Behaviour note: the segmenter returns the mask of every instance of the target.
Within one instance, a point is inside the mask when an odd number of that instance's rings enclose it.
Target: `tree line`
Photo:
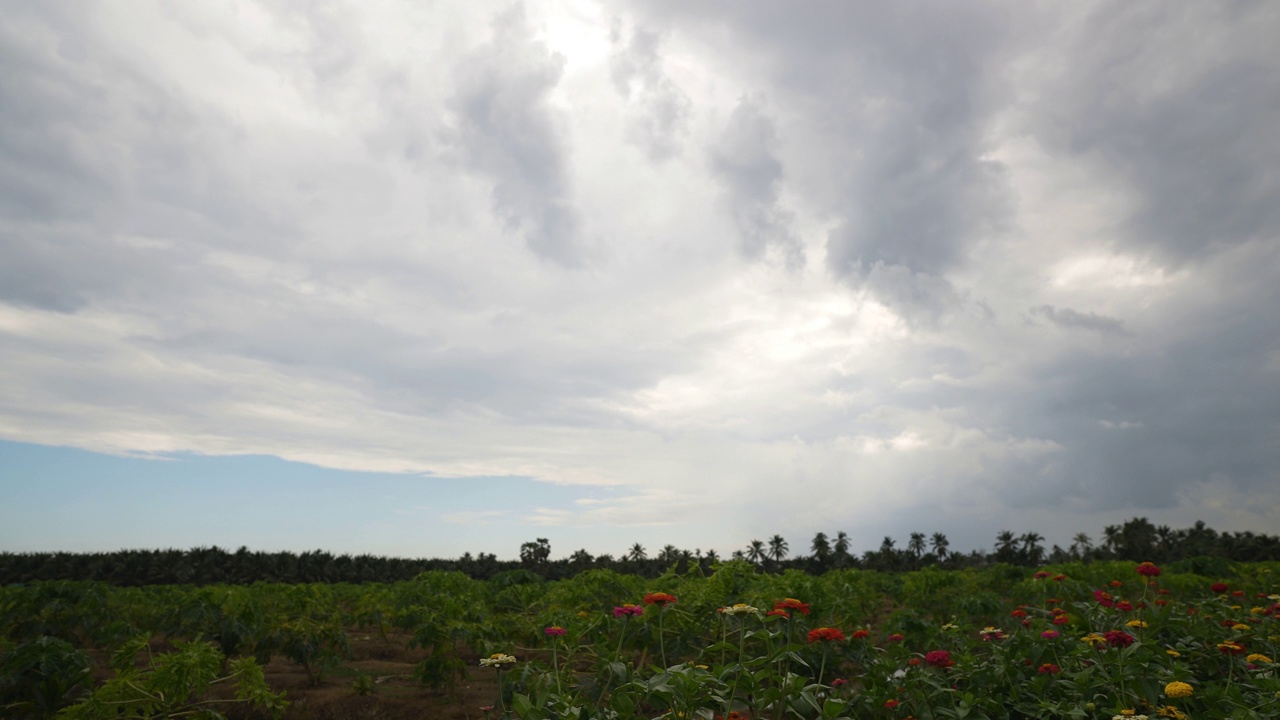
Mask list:
[[[215,546],[181,550],[127,550],[93,553],[0,553],[0,584],[50,580],[96,580],[124,586],[163,584],[340,583],[397,582],[434,570],[458,571],[484,581],[501,573],[534,574],[547,579],[564,579],[590,569],[605,568],[624,573],[654,577],[674,567],[678,573],[709,570],[723,559],[715,550],[686,550],[668,544],[652,554],[638,542],[620,556],[594,555],[582,548],[564,558],[552,559],[549,540],[541,537],[521,545],[518,560],[500,560],[493,554],[467,554],[455,559],[411,559],[366,555],[335,554],[322,550],[299,553],[251,551],[244,547],[232,552]],[[794,570],[818,574],[834,569],[857,568],[893,572],[932,567],[956,569],[1001,563],[1026,566],[1075,561],[1114,560],[1169,562],[1197,559],[1220,561],[1280,561],[1280,537],[1250,532],[1218,532],[1200,522],[1182,530],[1153,524],[1145,518],[1135,518],[1119,525],[1106,526],[1097,542],[1086,533],[1076,533],[1068,547],[1047,546],[1039,532],[998,531],[992,550],[952,551],[945,533],[912,532],[901,548],[893,537],[885,537],[878,548],[858,554],[852,551],[847,533],[816,533],[806,553],[795,553],[782,535],[752,541],[729,556],[756,564],[764,573]]]

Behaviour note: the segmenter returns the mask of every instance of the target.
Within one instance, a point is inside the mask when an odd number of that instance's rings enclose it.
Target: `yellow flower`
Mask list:
[[[1242,605],[1233,605],[1229,607],[1233,610],[1238,610],[1242,609]]]
[[[1169,682],[1165,687],[1165,694],[1171,698],[1184,698],[1193,695],[1193,688],[1189,683],[1178,681]]]
[[[1128,622],[1125,624],[1129,627],[1140,628],[1147,628],[1148,624],[1144,621],[1136,619]]]
[[[1251,629],[1249,625],[1241,623],[1237,623],[1232,626],[1232,630],[1239,631],[1247,631]]]
[[[1265,613],[1265,608],[1259,606],[1251,608],[1250,612],[1253,614],[1261,614]]]
[[[1107,642],[1105,637],[1097,633],[1091,633],[1081,638],[1082,643],[1083,641],[1095,646],[1100,644],[1104,644]]]
[[[1269,657],[1260,653],[1253,653],[1246,656],[1246,661],[1253,664],[1264,663],[1270,664],[1272,661]]]
[[[1166,705],[1158,708],[1157,712],[1160,717],[1169,718],[1173,720],[1187,720],[1187,715],[1173,706]]]
[[[1171,649],[1167,649],[1166,652],[1170,657],[1177,658],[1181,656],[1180,652]]]

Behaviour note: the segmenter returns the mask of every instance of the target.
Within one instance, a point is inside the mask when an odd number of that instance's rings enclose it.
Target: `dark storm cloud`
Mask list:
[[[777,202],[784,173],[774,148],[777,141],[775,126],[755,101],[744,97],[738,104],[710,152],[711,169],[726,189],[731,214],[739,231],[741,251],[749,258],[758,258],[770,247],[780,250],[787,266],[794,269],[804,264],[803,246],[791,228],[792,215]]]
[[[1126,222],[1121,244],[1177,262],[1200,258],[1223,247],[1259,239],[1275,241],[1280,231],[1280,116],[1280,57],[1275,50],[1275,39],[1280,33],[1280,7],[1270,3],[1212,3],[1170,7],[1157,4],[1103,3],[1081,23],[1058,58],[1061,74],[1044,83],[1032,108],[1032,131],[1040,142],[1062,156],[1087,159],[1105,173],[1122,181],[1133,194],[1136,207]]]
[[[1048,305],[1032,308],[1030,312],[1060,327],[1087,329],[1105,334],[1124,335],[1128,332],[1121,320],[1092,313],[1084,313],[1068,308],[1058,308]]]
[[[663,12],[692,22],[674,23],[687,33],[700,25],[700,37],[762,77],[753,89],[799,118],[792,126],[821,129],[830,143],[819,150],[825,156],[800,158],[807,164],[831,163],[833,170],[820,174],[821,187],[796,186],[792,191],[826,199],[824,207],[838,222],[827,238],[827,262],[831,272],[867,287],[908,313],[910,303],[923,303],[926,316],[955,299],[944,274],[964,262],[968,243],[1001,227],[1007,213],[1006,190],[1000,165],[983,158],[990,150],[984,137],[985,124],[1000,101],[999,90],[989,77],[1009,20],[1007,10],[966,4],[860,4],[832,2],[806,6],[804,13],[785,3],[760,1],[728,4],[700,2],[664,3]]]
[[[467,164],[493,181],[492,208],[510,230],[521,234],[532,252],[563,265],[577,265],[582,259],[578,245],[579,217],[569,197],[570,185],[564,156],[566,146],[547,96],[559,83],[563,70],[563,58],[550,52],[543,42],[536,40],[522,5],[514,5],[493,19],[491,41],[458,64],[453,110],[458,114],[458,136]]]
[[[691,104],[688,98],[663,71],[660,47],[663,38],[660,34],[642,27],[633,28],[628,40],[613,55],[610,62],[611,77],[619,93],[629,101],[629,113],[626,130],[628,139],[636,144],[654,161],[668,160],[680,153],[682,140],[687,133]],[[616,45],[622,44],[622,28],[615,26],[611,38]]]

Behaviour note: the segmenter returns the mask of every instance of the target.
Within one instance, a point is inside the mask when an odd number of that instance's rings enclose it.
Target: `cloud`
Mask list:
[[[710,151],[710,163],[714,174],[725,187],[731,214],[739,232],[741,252],[748,258],[759,258],[771,249],[779,252],[787,268],[796,269],[804,264],[804,247],[791,228],[792,215],[778,202],[784,169],[775,154],[776,130],[757,101],[744,97],[732,113],[722,133]]]
[[[548,95],[561,79],[564,61],[537,39],[522,4],[513,5],[493,20],[491,42],[473,51],[458,67],[452,108],[458,117],[458,141],[467,165],[493,181],[492,206],[507,228],[522,235],[531,251],[558,264],[573,266],[583,261],[579,243],[579,216],[572,203],[570,184],[565,165],[566,141],[557,125],[556,115],[548,102]]]
[[[1226,246],[1275,237],[1280,211],[1271,200],[1280,189],[1280,151],[1268,130],[1280,121],[1280,84],[1270,35],[1280,26],[1280,12],[1267,5],[1199,6],[1168,13],[1157,7],[1097,5],[1042,39],[1042,61],[1029,63],[1022,90],[1027,111],[1024,129],[1057,155],[1082,159],[1121,183],[1133,206],[1118,243],[1181,263],[1204,258]],[[1053,59],[1072,57],[1068,67]],[[1155,24],[1162,30],[1154,35],[1146,31]]]
[[[629,39],[624,45],[621,27],[614,26],[611,39],[617,48],[610,60],[611,77],[617,90],[629,104],[625,133],[628,140],[641,148],[650,159],[656,162],[666,161],[680,154],[684,137],[688,134],[691,102],[687,96],[664,71],[660,51],[662,36],[655,32],[641,27],[633,28]]]
[[[1032,314],[1042,317],[1055,325],[1065,328],[1078,328],[1096,331],[1105,334],[1118,335],[1122,336],[1128,334],[1121,320],[1092,313],[1084,313],[1068,308],[1056,308],[1050,305],[1043,305],[1029,310]]]
[[[0,35],[0,438],[119,453],[266,454],[340,468],[467,478],[520,477],[569,490],[555,501],[531,495],[497,526],[605,540],[729,549],[753,536],[851,530],[863,545],[911,528],[949,532],[955,545],[988,544],[996,524],[1069,534],[1150,511],[1180,523],[1216,497],[1212,517],[1241,528],[1273,513],[1280,388],[1276,277],[1280,277],[1270,135],[1280,90],[1267,72],[1276,12],[1265,8],[886,6],[681,2],[606,5],[580,0],[562,4],[397,4],[339,9],[245,5],[237,15],[196,6],[70,11],[49,4],[14,5]],[[483,521],[486,507],[456,504],[452,521]]]

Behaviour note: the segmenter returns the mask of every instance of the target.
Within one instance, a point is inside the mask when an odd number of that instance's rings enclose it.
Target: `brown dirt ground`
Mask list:
[[[384,640],[376,633],[348,631],[350,655],[341,666],[327,670],[317,686],[311,686],[303,668],[282,657],[273,657],[264,670],[266,681],[273,691],[285,691],[289,705],[282,717],[286,720],[482,720],[481,707],[495,704],[497,688],[495,673],[480,670],[477,654],[468,652],[463,655],[468,667],[466,679],[457,681],[452,692],[432,690],[421,685],[413,676],[415,666],[425,655],[424,650],[408,650],[409,635],[391,634]],[[109,652],[92,650],[95,685],[113,675],[108,666]],[[267,720],[270,714],[245,708],[224,706],[219,708],[233,720]],[[351,685],[360,672],[367,673],[375,680],[374,693],[358,696]],[[151,644],[153,654],[170,648],[162,639],[156,637]],[[214,694],[231,696],[231,687]]]

